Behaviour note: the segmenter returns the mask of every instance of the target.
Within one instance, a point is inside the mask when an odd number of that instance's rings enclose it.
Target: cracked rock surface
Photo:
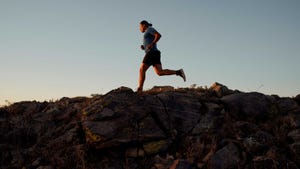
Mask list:
[[[299,95],[294,98],[286,98],[254,92],[247,93],[231,90],[219,83],[215,83],[208,90],[200,87],[175,89],[169,86],[156,87],[141,94],[137,94],[129,88],[123,86],[104,95],[97,95],[90,97],[63,98],[54,102],[21,102],[0,108],[0,169],[43,169],[67,168],[82,169],[203,169],[230,169],[234,168],[249,169],[267,168],[296,169],[300,167],[300,114]]]

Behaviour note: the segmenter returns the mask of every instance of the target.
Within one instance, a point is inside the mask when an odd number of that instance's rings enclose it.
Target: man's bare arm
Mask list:
[[[154,35],[154,39],[152,43],[150,44],[149,44],[148,48],[150,49],[160,40],[161,36],[162,35],[158,32],[155,32]]]

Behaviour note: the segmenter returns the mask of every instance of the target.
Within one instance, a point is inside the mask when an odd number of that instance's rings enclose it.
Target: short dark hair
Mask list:
[[[149,26],[152,26],[152,24],[145,20],[144,20],[139,23],[141,24]]]

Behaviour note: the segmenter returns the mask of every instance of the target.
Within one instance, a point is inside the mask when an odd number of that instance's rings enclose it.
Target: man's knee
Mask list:
[[[141,67],[139,71],[141,72],[139,73],[145,73],[146,72],[144,68]]]
[[[140,66],[140,71],[139,69],[140,73],[145,73],[147,69],[148,68],[144,65]]]
[[[159,76],[165,75],[163,73],[163,71],[158,71],[157,69],[156,74]]]

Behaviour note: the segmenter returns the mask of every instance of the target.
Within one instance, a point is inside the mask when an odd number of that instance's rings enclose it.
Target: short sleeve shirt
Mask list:
[[[145,52],[148,53],[150,51],[158,51],[157,45],[156,44],[150,49],[147,48],[148,45],[152,43],[155,37],[154,35],[157,31],[152,27],[150,27],[152,26],[148,27],[144,33],[143,41],[143,45],[145,48]]]

